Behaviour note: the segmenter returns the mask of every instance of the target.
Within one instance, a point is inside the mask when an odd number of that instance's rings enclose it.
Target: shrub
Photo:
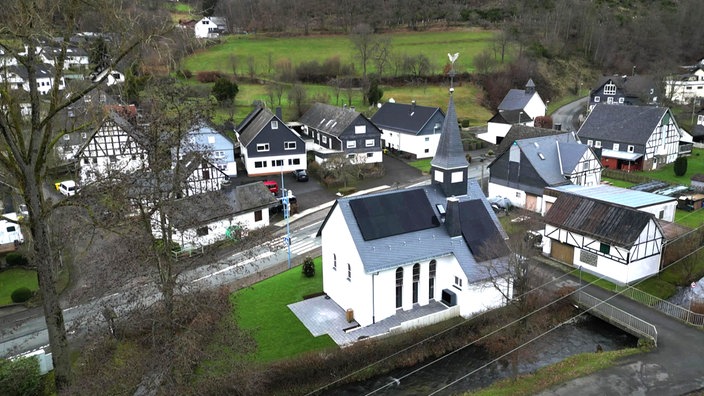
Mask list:
[[[220,102],[231,100],[234,100],[239,91],[238,85],[226,78],[220,78],[215,81],[211,93]]]
[[[8,253],[6,257],[6,261],[8,266],[27,266],[29,263],[26,257],[19,253],[13,252],[12,253]]]
[[[27,357],[14,360],[0,359],[0,394],[5,395],[36,395],[41,394],[42,384],[38,360],[33,357]]]
[[[494,151],[492,150],[488,150],[487,153],[487,155],[492,156],[494,155]]]
[[[679,177],[685,175],[687,171],[688,164],[687,159],[686,157],[679,157],[675,160],[674,167],[674,174]]]
[[[197,80],[202,83],[213,83],[219,79],[224,78],[224,74],[222,72],[216,71],[202,71],[197,73]]]
[[[302,268],[302,273],[307,277],[313,277],[315,274],[315,266],[312,258],[310,257],[306,257],[303,263]]]
[[[190,70],[186,69],[181,69],[176,72],[177,76],[184,79],[188,79],[192,78],[193,74]]]
[[[350,186],[348,187],[343,187],[339,188],[339,192],[344,195],[348,195],[353,193],[357,191],[356,187]]]
[[[22,287],[13,291],[11,295],[11,298],[14,303],[22,303],[27,301],[33,296],[33,292],[28,288],[26,287]]]

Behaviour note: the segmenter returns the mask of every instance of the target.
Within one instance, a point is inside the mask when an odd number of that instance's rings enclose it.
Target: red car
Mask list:
[[[279,192],[279,188],[277,182],[272,180],[267,180],[263,182],[266,187],[274,194],[276,194]]]

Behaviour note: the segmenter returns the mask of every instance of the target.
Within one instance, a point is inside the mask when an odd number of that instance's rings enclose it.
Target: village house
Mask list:
[[[637,105],[652,105],[658,103],[658,90],[657,85],[651,76],[637,75],[629,76],[625,75],[623,76],[606,76],[601,78],[590,92],[588,113],[599,103],[614,104]]]
[[[492,144],[500,144],[512,125],[517,125],[534,126],[534,121],[536,117],[545,116],[547,105],[541,98],[532,79],[529,79],[524,89],[511,89],[507,94],[499,105],[495,114],[488,122],[487,127],[487,132],[478,134],[477,137]]]
[[[489,172],[488,197],[504,197],[510,200],[513,206],[540,213],[544,202],[543,192],[546,187],[573,184],[588,186],[598,185],[601,181],[601,165],[592,148],[580,143],[573,132],[516,140],[488,166]]]
[[[338,199],[329,212],[318,233],[322,237],[323,291],[361,326],[366,326],[417,307],[433,305],[465,317],[504,305],[512,289],[512,281],[507,278],[506,265],[509,254],[505,234],[477,182],[468,180],[468,164],[462,148],[453,99],[451,95],[437,150],[431,162],[431,185]],[[490,267],[501,279],[490,276]]]
[[[638,170],[653,170],[675,161],[679,154],[680,148],[681,131],[672,113],[668,108],[653,106],[626,106],[603,104],[598,104],[590,113],[578,131],[578,136],[582,143],[601,151],[600,156],[603,167],[607,168],[627,171]]]
[[[445,116],[441,109],[436,107],[420,106],[414,101],[410,104],[402,104],[391,101],[383,104],[370,119],[382,132],[382,147],[392,150],[396,150],[414,155],[416,159],[423,158],[429,158],[434,156],[440,136],[441,129]]]
[[[283,122],[280,116],[274,114],[266,108],[260,106],[255,109],[237,126],[235,131],[240,147],[241,157],[248,176],[268,175],[293,172],[294,170],[307,168],[305,143],[303,139]]]
[[[225,17],[218,17],[213,16],[209,17],[204,17],[194,24],[194,33],[196,38],[205,38],[212,39],[220,37],[220,35],[224,34],[228,32],[227,21]]]
[[[675,103],[683,104],[686,103],[691,103],[692,100],[701,100],[704,96],[704,69],[702,69],[701,62],[699,65],[689,72],[682,74],[668,77],[665,81],[665,94],[668,99]]]

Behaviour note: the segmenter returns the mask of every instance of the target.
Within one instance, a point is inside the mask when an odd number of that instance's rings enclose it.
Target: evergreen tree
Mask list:
[[[679,157],[675,160],[674,167],[674,174],[679,177],[685,175],[687,171],[688,163],[687,158],[685,157]]]

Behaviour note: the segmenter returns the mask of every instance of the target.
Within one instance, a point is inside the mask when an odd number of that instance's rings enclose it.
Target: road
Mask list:
[[[178,283],[184,285],[184,290],[200,290],[217,288],[279,264],[287,262],[289,258],[289,251],[282,236],[277,237],[249,251],[239,252],[217,262],[185,271],[179,275]],[[118,318],[138,309],[143,309],[158,301],[161,296],[156,284],[152,282],[145,282],[137,286],[131,284],[122,291],[96,299],[86,303],[64,309],[64,316],[66,327],[69,331],[69,339],[80,337],[84,331],[108,326],[102,314],[104,307],[112,307]],[[44,316],[31,316],[32,310],[25,313],[12,316],[11,321],[3,321],[0,333],[0,357],[6,357],[48,346],[48,337]],[[298,227],[291,227],[291,246],[290,253],[292,259],[305,254],[321,246],[320,238],[315,236],[322,221],[320,218]]]
[[[583,113],[589,100],[588,96],[565,105],[554,111],[551,115],[553,121],[553,125],[560,124],[562,125],[561,129],[566,132],[575,131],[579,130],[579,115]]]

